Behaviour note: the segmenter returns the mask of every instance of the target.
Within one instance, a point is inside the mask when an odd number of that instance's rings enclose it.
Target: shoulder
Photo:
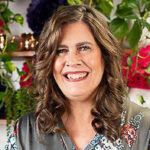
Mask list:
[[[36,120],[35,117],[34,113],[30,113],[25,115],[21,117],[20,117],[16,123],[15,127],[16,133],[16,137],[17,145],[18,149],[26,149],[27,146],[28,148],[29,144],[30,146],[32,142],[35,141],[36,136],[35,121]]]
[[[126,107],[127,107],[127,110],[128,118],[132,117],[136,115],[141,114],[143,117],[144,118],[149,122],[150,125],[150,109],[146,107],[143,107],[138,105],[133,102],[129,101]]]
[[[29,113],[25,115],[21,117],[20,117],[16,123],[16,127],[19,133],[21,133],[25,135],[25,133],[32,131],[30,130],[35,130],[35,122],[36,118],[34,113]]]
[[[140,106],[130,101],[127,103],[126,109],[127,113],[126,111],[126,118],[127,122],[131,122],[137,125],[140,124],[138,125],[142,126],[143,130],[145,129],[146,130],[150,130],[150,109],[145,107]]]
[[[33,113],[29,113],[23,116],[18,119],[18,123],[20,124],[24,123],[25,124],[30,123],[34,123],[36,119],[34,118],[36,118],[34,113],[32,112]]]

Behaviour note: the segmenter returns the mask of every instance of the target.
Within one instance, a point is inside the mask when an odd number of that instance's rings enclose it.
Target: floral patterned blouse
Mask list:
[[[133,147],[136,142],[136,141],[139,137],[138,132],[138,130],[140,130],[142,124],[142,120],[145,118],[144,113],[140,112],[132,117],[130,119],[127,123],[125,120],[125,117],[127,112],[125,110],[122,114],[122,118],[121,127],[122,138],[120,139],[118,139],[113,143],[107,139],[107,137],[101,134],[99,134],[97,133],[93,139],[92,138],[91,142],[84,147],[83,150],[124,150],[129,149],[129,150]],[[16,138],[16,131],[15,131],[9,135],[8,141],[6,147],[5,145],[5,150],[19,150],[17,149]],[[150,141],[149,139],[147,139],[149,142],[147,142],[147,148],[139,149],[132,149],[134,150],[150,150]],[[75,146],[73,144],[71,150],[76,150]],[[150,130],[149,133],[149,137],[147,138],[150,138]],[[62,139],[62,144],[65,145],[65,142],[64,144]],[[127,147],[124,146],[126,143]],[[63,149],[65,150],[65,148]]]

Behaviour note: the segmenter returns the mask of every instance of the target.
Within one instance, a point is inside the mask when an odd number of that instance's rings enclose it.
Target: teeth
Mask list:
[[[70,79],[77,79],[85,77],[87,74],[88,73],[81,73],[77,74],[67,74],[67,77]]]

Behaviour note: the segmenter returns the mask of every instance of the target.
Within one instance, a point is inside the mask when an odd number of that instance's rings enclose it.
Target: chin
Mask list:
[[[93,94],[90,95],[86,94],[90,92],[87,92],[83,91],[85,92],[80,93],[82,92],[79,93],[79,92],[74,93],[76,92],[72,93],[64,94],[68,96],[65,96],[70,100],[82,101],[86,100],[91,99],[91,95]]]

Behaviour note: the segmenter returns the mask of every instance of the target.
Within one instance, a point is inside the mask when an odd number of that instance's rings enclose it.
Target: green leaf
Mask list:
[[[139,21],[135,21],[133,26],[128,35],[127,34],[127,39],[131,48],[134,50],[137,48],[138,44],[139,41],[142,33],[142,27],[140,22]]]
[[[16,67],[15,64],[10,61],[6,61],[4,65],[7,72],[12,73],[14,70],[15,72]]]
[[[138,19],[136,18],[140,16],[137,5],[135,3],[131,2],[130,3],[128,2],[125,3],[123,0],[122,3],[120,3],[117,7],[116,15],[121,18],[124,19],[124,18],[129,19]]]
[[[75,5],[74,0],[67,0],[67,1],[69,5],[74,5],[74,3]]]
[[[146,27],[150,32],[150,23],[147,22],[143,20],[143,27]]]
[[[6,6],[4,3],[0,3],[0,11],[1,13],[5,10]]]
[[[148,0],[142,0],[142,2],[145,7],[146,11],[150,11],[150,1]]]
[[[75,4],[79,5],[83,4],[83,1],[81,0],[67,0],[68,4],[71,5],[77,5]]]
[[[13,20],[18,23],[22,25],[23,25],[24,19],[21,15],[22,14],[15,14]]]
[[[4,105],[4,103],[3,99],[4,98],[0,99],[0,110]]]
[[[110,28],[113,34],[119,39],[121,38],[121,39],[127,34],[128,30],[128,25],[126,21],[122,19],[118,18],[117,18],[113,20],[112,21],[110,24]]]
[[[109,17],[113,8],[113,1],[111,0],[97,0],[95,6],[96,9],[100,11],[104,14]]]
[[[139,2],[142,0],[122,0],[120,4],[119,3],[120,7],[128,8],[137,9],[138,9],[139,5]]]
[[[1,53],[0,56],[0,61],[7,62],[5,61],[10,61],[11,59],[11,57],[5,53]]]
[[[150,11],[147,11],[143,13],[142,16],[143,20],[145,20],[146,21],[148,17],[149,19],[150,15]]]
[[[10,29],[8,25],[9,24],[5,24],[3,28],[5,29],[3,30],[5,30],[9,33],[11,33]]]
[[[4,97],[5,93],[6,92],[0,92],[0,102],[3,97]]]
[[[138,94],[137,97],[137,102],[138,102],[143,105],[146,101],[145,101],[143,96]]]
[[[16,42],[11,42],[7,44],[6,50],[7,52],[11,51],[15,51],[17,49],[18,45],[19,44],[15,41]]]
[[[83,0],[74,0],[77,5],[79,5],[83,4]]]
[[[3,97],[5,96],[5,92],[0,92],[0,108],[1,108],[3,101]]]
[[[19,76],[21,76],[25,74],[25,72],[24,71],[20,71],[17,67],[17,72]]]
[[[145,70],[146,73],[150,74],[150,64]]]
[[[6,75],[5,80],[5,84],[8,89],[8,86],[10,91],[10,89],[13,90],[14,88],[14,87],[10,78],[11,77],[7,77]]]
[[[132,59],[130,55],[128,58],[127,56],[127,65],[130,67],[132,64]]]
[[[6,8],[5,11],[4,10],[1,14],[2,17],[5,21],[7,23],[11,21],[11,18],[14,14],[10,9]]]
[[[147,79],[148,84],[150,85],[150,75]]]

